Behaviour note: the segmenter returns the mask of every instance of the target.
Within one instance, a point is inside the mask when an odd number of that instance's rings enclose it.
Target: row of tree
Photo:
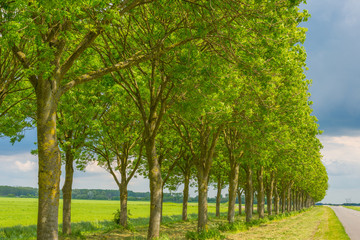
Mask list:
[[[95,161],[112,175],[120,191],[120,224],[127,225],[127,187],[131,179],[139,173],[150,179],[150,214],[148,239],[159,237],[164,187],[175,189],[180,185],[184,185],[183,219],[186,219],[188,194],[191,179],[196,179],[198,191],[198,232],[207,228],[207,194],[210,183],[217,186],[218,192],[229,184],[229,198],[228,221],[234,222],[236,195],[241,196],[241,190],[245,190],[247,222],[252,218],[251,204],[256,190],[259,216],[264,217],[264,200],[266,194],[270,214],[272,199],[277,213],[280,199],[284,210],[286,201],[289,210],[291,203],[309,204],[322,199],[327,188],[327,175],[320,156],[321,145],[316,136],[319,132],[315,117],[311,115],[308,87],[310,83],[304,76],[306,54],[301,44],[305,39],[305,30],[297,25],[308,18],[308,13],[299,11],[297,6],[304,1],[215,0],[211,1],[159,0],[69,1],[40,1],[14,0],[0,3],[0,27],[0,107],[1,135],[12,137],[12,141],[21,140],[25,128],[36,126],[38,138],[39,176],[38,239],[57,239],[61,160],[65,165],[65,182],[62,188],[64,202],[63,213],[63,233],[71,233],[71,200],[74,165],[83,170],[89,161]]]

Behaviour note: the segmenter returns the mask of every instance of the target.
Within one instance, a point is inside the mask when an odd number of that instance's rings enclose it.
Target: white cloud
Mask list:
[[[6,155],[0,155],[0,165],[1,169],[5,172],[19,172],[17,171],[26,172],[35,171],[36,169],[37,163],[36,165],[37,160],[37,156],[32,155],[29,153],[20,153],[22,154]]]
[[[86,166],[85,171],[91,173],[103,173],[105,172],[106,174],[106,170],[103,168],[97,165],[97,161],[95,161],[90,163]]]
[[[356,202],[360,202],[360,188],[358,184],[360,181],[360,136],[328,136],[324,135],[319,137],[324,146],[322,150],[323,158],[323,162],[327,170],[329,178],[329,189],[326,196],[322,202],[329,203],[341,203],[345,202],[345,198],[352,198],[352,201]]]
[[[20,171],[23,172],[28,172],[34,170],[36,166],[36,163],[28,160],[24,163],[23,163],[19,161],[15,161],[15,164]]]
[[[360,166],[360,136],[321,136],[320,139],[324,146],[324,149],[322,149],[322,153],[324,157],[323,161],[325,165],[329,165],[335,163],[351,164],[355,166]]]

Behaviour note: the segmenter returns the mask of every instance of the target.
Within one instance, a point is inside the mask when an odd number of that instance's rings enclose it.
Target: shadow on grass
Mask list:
[[[142,232],[146,232],[149,221],[149,218],[132,218],[134,219],[129,219],[129,223],[126,229],[112,221],[85,222],[71,223],[72,230],[72,234],[70,236],[62,235],[62,224],[59,225],[59,233],[60,239],[88,239],[88,235],[99,233],[107,233],[115,230],[120,233],[123,232],[128,232],[130,236],[121,239],[147,239],[142,236],[136,236],[136,232],[140,231]],[[37,228],[36,225],[24,226],[19,225],[12,227],[0,228],[0,240],[4,240],[7,239],[11,240],[20,239],[36,239],[36,232]],[[162,221],[163,226],[171,227],[172,223],[182,222],[182,215],[175,215],[173,216],[163,216]],[[197,219],[197,214],[188,214],[188,222],[191,222]],[[209,217],[213,217],[216,215],[209,212]]]

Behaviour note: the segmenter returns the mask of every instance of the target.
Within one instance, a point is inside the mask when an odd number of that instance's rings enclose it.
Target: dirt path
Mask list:
[[[353,240],[360,240],[360,211],[358,211],[350,209],[340,206],[331,206],[337,216],[343,225],[348,236]]]

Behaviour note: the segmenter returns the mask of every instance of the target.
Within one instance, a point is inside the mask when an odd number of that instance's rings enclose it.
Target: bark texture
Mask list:
[[[149,167],[150,193],[151,194],[150,199],[150,213],[148,233],[148,239],[153,239],[159,237],[161,217],[161,210],[162,192],[162,188],[163,184],[162,183],[161,170],[160,166],[156,152],[155,143],[155,139],[151,139],[145,142],[148,161]]]
[[[38,81],[35,88],[37,99],[37,129],[38,151],[39,164],[38,177],[39,190],[38,213],[38,217],[37,238],[41,240],[54,239],[58,239],[58,217],[59,195],[59,189],[61,169],[61,165],[60,152],[58,147],[56,131],[56,121],[57,99],[53,92],[56,92],[56,89],[52,89],[51,82],[44,79],[43,81]]]
[[[208,177],[209,175],[207,170],[206,172],[204,168],[199,167],[198,170],[198,191],[199,195],[198,202],[198,226],[197,228],[198,232],[202,232],[200,231],[206,230],[207,221],[208,213],[207,215],[208,205],[207,199],[208,187]]]
[[[273,195],[274,183],[274,179],[273,174],[270,174],[270,180],[269,180],[266,193],[267,197],[267,211],[269,216],[272,215],[272,207]]]
[[[187,175],[185,175],[184,183],[183,196],[183,200],[182,215],[182,219],[183,221],[187,221],[188,218],[187,213],[188,199],[189,195],[189,191],[190,177]]]
[[[239,164],[235,162],[234,161],[231,165],[230,175],[229,182],[229,194],[228,213],[228,219],[229,223],[233,223],[235,219],[235,210],[236,196],[238,189],[239,168]],[[241,208],[241,202],[240,193],[239,196],[239,205]],[[240,207],[239,212],[241,215],[241,209]]]
[[[128,221],[127,223],[128,218],[127,211],[127,200],[128,196],[127,185],[128,185],[126,179],[126,171],[121,171],[121,181],[119,191],[120,189],[120,222],[119,222],[123,227],[127,227]]]
[[[257,173],[258,186],[257,203],[257,207],[259,218],[264,218],[265,214],[264,213],[264,207],[265,203],[264,199],[265,195],[264,190],[263,173],[263,167],[260,167],[260,168]]]

